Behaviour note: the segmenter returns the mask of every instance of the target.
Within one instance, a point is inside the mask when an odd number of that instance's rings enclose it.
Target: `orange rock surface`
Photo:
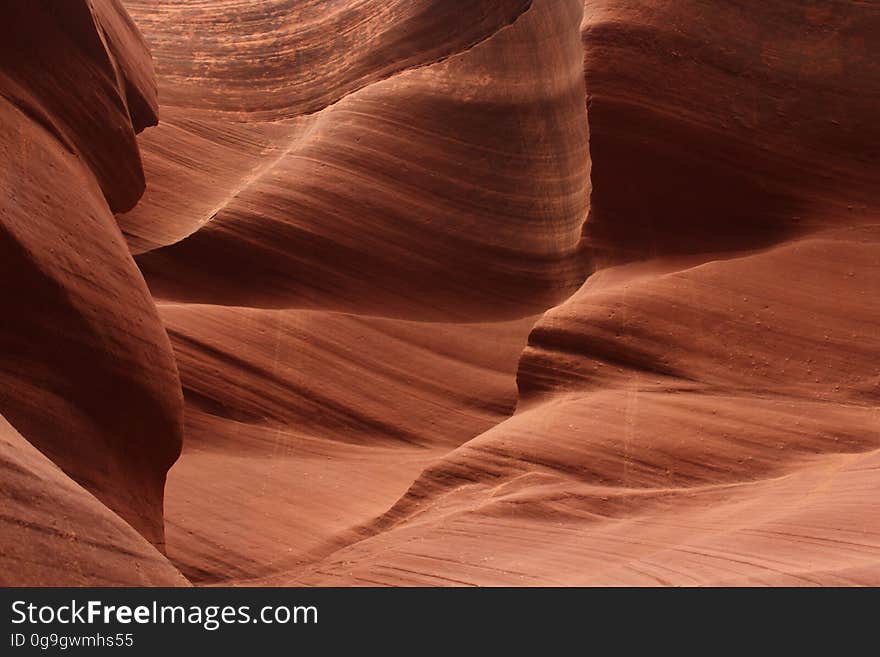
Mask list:
[[[0,526],[0,555],[7,585],[113,584],[420,585],[880,585],[880,469],[880,127],[880,8],[854,0],[763,3],[692,0],[462,0],[70,1],[62,10],[43,0],[0,10],[0,273],[0,494],[7,502]]]

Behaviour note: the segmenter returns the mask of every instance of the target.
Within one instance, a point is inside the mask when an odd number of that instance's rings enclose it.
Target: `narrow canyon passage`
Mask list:
[[[1,566],[12,584],[533,586],[554,585],[880,585],[880,469],[880,167],[876,115],[880,92],[880,7],[853,0],[790,0],[758,6],[748,2],[581,0],[369,0],[112,0],[71,2],[59,13],[42,1],[1,10],[0,125],[0,289],[8,318],[0,327]],[[33,59],[13,58],[15,44],[34,41]]]
[[[168,99],[173,124],[145,133],[142,141],[148,188],[142,203],[119,219],[154,295],[174,347],[186,400],[185,449],[168,478],[165,509],[169,558],[194,582],[229,583],[268,577],[306,565],[351,540],[351,534],[388,510],[429,464],[510,416],[516,406],[516,365],[538,314],[572,293],[585,277],[578,247],[589,195],[589,163],[578,2],[509,3],[474,3],[466,11],[500,13],[477,34],[466,37],[440,21],[416,59],[390,73],[364,71],[366,79],[312,114],[313,104],[271,112],[260,103],[278,101],[274,88],[228,86],[228,96],[191,96],[174,53],[182,20],[200,24],[210,16],[169,2],[164,11],[181,13],[175,21],[139,21],[139,10],[154,16],[155,7],[130,7],[136,22],[157,27],[152,41],[162,97]],[[325,85],[345,85],[351,69],[341,63],[338,70],[325,69]],[[209,190],[197,172],[209,166],[227,187]],[[210,25],[201,38],[206,52],[225,47]],[[180,175],[207,189],[204,196],[181,193]],[[181,160],[179,140],[187,140],[186,158],[202,156],[204,165]],[[210,58],[209,79],[230,64]],[[306,32],[288,36],[307,49]],[[228,143],[231,130],[243,141]]]

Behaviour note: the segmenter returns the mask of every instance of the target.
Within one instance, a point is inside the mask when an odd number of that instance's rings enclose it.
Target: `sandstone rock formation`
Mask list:
[[[872,501],[879,491],[880,400],[880,158],[876,109],[880,100],[880,8],[853,0],[793,0],[762,4],[697,0],[440,0],[78,1],[63,5],[42,0],[1,9],[0,36],[0,288],[6,320],[0,328],[0,484],[7,503],[0,540],[8,584],[488,585],[880,585],[880,524]]]
[[[147,48],[120,6],[115,3],[32,3],[12,3],[3,9],[2,63],[0,70],[0,167],[0,293],[5,311],[0,336],[0,411],[19,433],[157,546],[163,543],[163,490],[166,472],[177,456],[181,445],[182,399],[175,361],[152,298],[111,214],[134,205],[145,184],[134,132],[155,121],[156,100]]]
[[[4,480],[0,492],[3,508],[0,518],[0,586],[182,586],[188,583],[163,556],[130,526],[97,499],[75,483],[0,417],[0,471]]]

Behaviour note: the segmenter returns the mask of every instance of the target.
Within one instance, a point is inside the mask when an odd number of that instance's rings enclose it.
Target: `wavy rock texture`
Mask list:
[[[633,266],[604,270],[590,278],[577,295],[538,321],[519,366],[520,405],[515,415],[431,465],[390,513],[350,534],[351,545],[283,581],[304,584],[358,583],[362,584],[595,585],[876,584],[880,539],[873,507],[880,436],[876,329],[880,316],[872,300],[880,284],[880,232],[874,227],[824,234],[761,253],[670,271]]]
[[[144,178],[134,133],[156,123],[157,99],[149,53],[142,39],[120,6],[112,0],[96,2],[76,1],[59,4],[46,0],[10,3],[3,13],[0,80],[4,98],[81,160],[100,186],[112,211],[127,211],[138,201],[144,189]],[[76,93],[86,89],[91,93]]]
[[[433,463],[387,514],[347,534],[345,547],[271,582],[450,585],[573,584],[589,585],[878,584],[880,533],[873,509],[880,433],[876,295],[880,285],[876,216],[878,164],[870,116],[880,88],[874,34],[880,13],[865,3],[783,3],[759,8],[743,3],[626,3],[587,2],[582,25],[590,122],[593,191],[583,244],[594,273],[570,300],[545,315],[533,329],[518,369],[520,400],[516,415]]]
[[[878,126],[873,117],[880,87],[877,34],[880,12],[874,4],[848,0],[761,3],[692,1],[623,3],[617,0],[586,1],[582,25],[585,77],[589,94],[594,193],[586,232],[599,267],[661,254],[685,254],[753,248],[822,228],[875,222],[878,197]]]
[[[93,496],[76,484],[18,433],[0,415],[0,468],[3,483],[0,492],[3,504],[0,518],[0,586],[179,586],[188,584],[177,570],[147,541]]]
[[[503,320],[535,314],[570,294],[583,278],[576,254],[588,196],[587,127],[577,24],[580,9],[576,3],[537,3],[508,27],[507,21],[495,25],[496,32],[476,45],[442,61],[410,69],[356,91],[301,126],[277,156],[242,183],[198,231],[172,245],[141,255],[138,260],[156,296],[179,301],[278,308],[315,308],[423,320]],[[154,223],[147,203],[136,211],[141,223]],[[159,187],[172,184],[165,168],[157,170]],[[247,145],[249,162],[254,149],[266,148],[263,143]],[[138,234],[123,216],[123,229]]]
[[[325,12],[313,18],[320,23],[357,19],[376,36],[345,60],[329,60],[324,70],[286,66],[288,97],[275,87],[216,85],[211,76],[230,74],[226,24],[182,3],[129,7],[154,48],[166,122],[140,137],[149,184],[142,203],[118,218],[157,299],[179,364],[187,404],[185,452],[168,479],[168,554],[194,582],[226,582],[269,576],[300,565],[336,545],[336,535],[380,515],[400,497],[429,462],[508,417],[516,405],[515,368],[536,315],[572,292],[584,277],[577,249],[589,193],[589,164],[578,3],[462,3],[452,24],[447,3],[357,4],[365,14]],[[307,21],[291,20],[282,39],[303,51],[328,47]],[[196,48],[211,65],[195,83],[181,51],[180,30],[199,35]],[[235,27],[254,35],[282,27],[276,18],[249,22],[250,10],[242,6]],[[408,44],[391,71],[384,41],[391,33]],[[322,95],[298,100],[320,72]],[[254,46],[275,52],[279,42],[252,36]],[[212,84],[213,97],[197,93],[192,84]]]
[[[0,425],[13,537],[76,564],[74,583],[90,582],[98,554],[112,555],[106,582],[184,583],[175,567],[194,583],[305,585],[880,585],[880,529],[872,501],[879,491],[880,262],[878,129],[874,117],[880,96],[880,9],[854,0],[751,2],[579,0],[203,1],[127,0],[125,13],[115,2],[71,3],[59,14],[40,1],[9,10],[0,79],[4,189],[0,202],[2,293],[11,321],[0,330],[0,410],[15,428]],[[168,562],[119,518],[161,547],[164,473],[180,450],[164,490]],[[42,584],[56,577],[46,559],[37,559],[21,579]],[[30,31],[48,35],[28,58],[18,57]],[[70,524],[59,526],[53,507],[59,497]],[[89,539],[59,546],[67,530]]]
[[[134,130],[154,121],[156,103],[147,48],[117,3],[10,3],[2,11],[2,67],[0,73],[0,291],[5,316],[0,333],[0,411],[22,436],[155,545],[163,544],[163,491],[166,472],[179,453],[182,429],[182,399],[174,356],[152,299],[111,213],[132,206],[144,185]],[[29,519],[27,505],[11,507],[9,521],[38,531],[53,499],[60,514],[69,506],[71,527],[80,523],[85,537],[104,527],[108,550],[119,541],[115,567],[105,575],[117,582],[167,581],[172,568],[132,541],[133,532],[109,511],[98,513],[98,503],[43,462],[26,455],[30,479],[4,480],[4,492],[21,501],[19,483],[27,488],[62,486],[50,496],[35,497],[34,519]],[[57,539],[34,543],[35,559],[22,562],[21,581],[47,583],[46,563],[56,547],[68,566],[80,550],[86,570],[94,574],[98,556],[75,546],[65,553]],[[143,556],[153,574],[122,576],[122,558],[127,552],[130,566]],[[18,437],[3,450],[20,450]],[[4,454],[12,465],[26,457]]]
[[[178,357],[187,405],[185,450],[169,479],[167,494],[168,555],[195,581],[217,581],[263,577],[298,565],[333,541],[335,535],[381,514],[401,495],[429,462],[508,417],[516,405],[515,369],[534,318],[493,324],[429,324],[310,311],[286,311],[169,304],[160,308]]]
[[[163,104],[225,113],[256,120],[278,120],[318,111],[356,90],[401,71],[439,61],[472,46],[514,20],[530,6],[530,0],[465,0],[451,5],[430,0],[394,0],[380,4],[366,0],[265,0],[256,4],[222,0],[213,3],[130,0],[125,4],[139,25],[150,36],[163,86]]]
[[[301,116],[317,112],[362,87],[409,68],[416,68],[441,60],[483,40],[517,18],[531,3],[523,0],[470,0],[451,5],[434,1],[398,2],[295,2],[286,0],[245,3],[128,2],[127,7],[149,35],[162,85],[163,122],[142,138],[150,184],[142,204],[129,216],[119,217],[135,253],[180,241],[209,220],[247,186],[295,148],[308,121]]]

